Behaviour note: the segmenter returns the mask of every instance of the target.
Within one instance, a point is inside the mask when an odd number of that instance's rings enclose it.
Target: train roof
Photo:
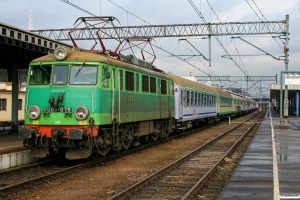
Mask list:
[[[250,97],[246,96],[242,96],[241,94],[238,94],[228,90],[225,90],[225,92],[230,93],[234,99],[246,100],[250,102],[253,101]]]
[[[215,88],[204,85],[204,84],[189,80],[185,78],[171,74],[168,74],[173,80],[174,81],[176,85],[181,86],[185,88],[189,88],[194,89],[211,93],[215,94],[219,94],[217,92],[217,89]]]
[[[229,93],[220,89],[216,89],[218,93],[220,96],[224,96],[232,98],[232,95]]]
[[[69,62],[83,62],[81,61],[90,62],[98,62],[115,66],[139,72],[153,76],[154,76],[166,79],[170,79],[170,77],[166,74],[161,72],[157,70],[153,70],[142,67],[129,63],[122,61],[112,57],[107,56],[104,54],[95,53],[91,52],[83,52],[85,51],[67,49],[68,53],[68,56],[62,61]],[[54,54],[50,54],[35,59],[30,62],[60,62],[60,60],[57,60]]]

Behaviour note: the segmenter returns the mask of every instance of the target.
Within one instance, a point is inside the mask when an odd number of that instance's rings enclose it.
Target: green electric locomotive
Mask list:
[[[56,154],[65,153],[66,159],[82,159],[91,156],[104,155],[111,150],[116,151],[127,149],[131,146],[138,146],[141,142],[166,137],[174,130],[174,104],[173,81],[165,74],[153,69],[151,64],[133,57],[136,61],[136,66],[133,62],[129,63],[99,53],[85,52],[78,49],[72,50],[59,46],[53,53],[36,59],[30,63],[26,90],[25,110],[28,112],[25,116],[25,127],[19,130],[19,136],[24,139],[25,145],[30,147],[30,152],[33,157],[43,158],[50,154]]]

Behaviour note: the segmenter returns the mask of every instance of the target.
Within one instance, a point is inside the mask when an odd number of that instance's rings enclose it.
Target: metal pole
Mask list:
[[[296,115],[298,118],[299,114],[299,91],[297,91],[296,94]]]
[[[285,56],[285,71],[288,71],[288,66],[289,60],[288,55],[289,57],[288,51],[289,53],[289,15],[286,15],[286,20],[285,33],[286,31],[285,44],[284,48]],[[285,108],[284,117],[284,122],[283,126],[285,127],[287,126],[288,110],[288,87],[289,86],[285,85],[285,90],[284,97],[285,105],[284,103]]]
[[[209,67],[211,67],[211,26],[209,23]]]
[[[18,130],[18,97],[19,93],[18,70],[18,63],[12,63],[12,98],[12,108],[11,106],[12,111],[11,116],[11,121],[15,124],[13,125],[12,126],[12,132],[17,132]]]
[[[280,127],[282,127],[282,76],[283,72],[281,72],[280,75],[280,100],[279,98],[280,106]]]

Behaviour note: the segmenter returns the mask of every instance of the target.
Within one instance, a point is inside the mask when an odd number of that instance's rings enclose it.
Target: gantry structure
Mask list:
[[[105,27],[101,29],[100,35],[102,39],[123,38],[150,38],[173,37],[188,37],[197,36],[201,37],[206,36],[215,36],[238,35],[256,35],[267,34],[280,35],[287,36],[288,17],[286,20],[279,21],[257,22],[235,22],[213,23],[206,23],[184,24],[162,25],[154,25],[132,26],[119,26]],[[72,29],[68,28],[66,29],[53,29],[35,30],[31,31],[40,35],[58,40],[70,40],[69,33]],[[86,30],[77,30],[76,35],[74,35],[74,39],[79,40],[91,40],[95,38],[95,33],[85,29]],[[96,30],[98,28],[93,28]]]

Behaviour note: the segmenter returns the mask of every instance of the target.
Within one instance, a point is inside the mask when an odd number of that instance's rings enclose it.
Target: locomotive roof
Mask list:
[[[171,74],[168,74],[173,80],[176,84],[177,85],[187,88],[191,88],[194,89],[211,93],[216,94],[218,94],[216,88],[211,87],[204,85],[204,84],[189,80],[185,78]]]
[[[166,79],[170,79],[171,78],[164,73],[157,71],[152,70],[132,64],[121,61],[112,57],[108,57],[103,54],[89,52],[77,51],[72,50],[68,49],[68,54],[69,54],[67,58],[62,61],[65,62],[83,62],[81,61],[90,62],[98,62],[115,66],[139,72],[153,76],[154,76]],[[57,60],[54,55],[55,54],[50,54],[35,59],[30,62],[63,62],[58,60]]]

